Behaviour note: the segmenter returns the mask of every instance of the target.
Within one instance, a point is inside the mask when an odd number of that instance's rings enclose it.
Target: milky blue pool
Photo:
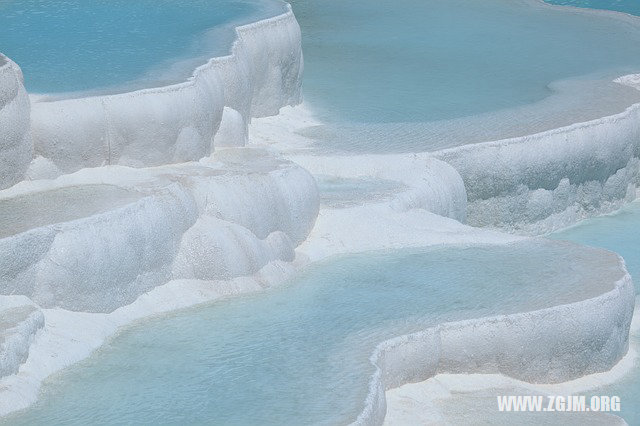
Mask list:
[[[581,244],[608,249],[621,255],[625,260],[628,269],[636,284],[636,291],[640,294],[640,200],[626,206],[616,213],[587,220],[571,228],[552,234],[553,238],[571,241]]]
[[[212,57],[227,54],[235,35],[233,28],[237,25],[254,21],[262,17],[272,16],[284,10],[284,4],[276,0],[22,0],[2,0],[0,4],[0,50],[20,65],[26,77],[26,87],[32,93],[56,93],[108,88],[120,90],[168,84],[188,77],[196,67]]]
[[[636,15],[640,15],[640,2],[633,0],[544,0],[548,3],[552,4],[588,8],[610,10]]]
[[[514,247],[454,248],[347,256],[315,266],[284,288],[194,309],[137,324],[120,335],[86,361],[48,380],[37,406],[2,421],[7,424],[204,423],[214,421],[227,424],[344,423],[353,420],[361,410],[372,368],[367,359],[378,341],[442,321],[532,309],[595,295],[604,275],[612,272],[599,252],[548,243],[527,243]],[[305,93],[310,104],[329,125],[309,133],[324,143],[341,149],[403,151],[433,149],[443,132],[426,133],[421,124],[478,116],[495,111],[511,110],[542,101],[554,93],[550,83],[570,79],[569,98],[596,91],[614,76],[640,70],[640,30],[614,18],[571,11],[553,11],[531,1],[499,0],[385,0],[321,1],[296,0],[292,3],[303,28],[306,64]],[[53,93],[102,89],[117,90],[170,83],[187,75],[208,56],[226,53],[233,37],[232,26],[282,9],[257,1],[116,1],[14,1],[0,2],[0,48],[24,68],[29,91]],[[590,222],[555,236],[610,248],[623,254],[634,277],[638,274],[636,205],[617,227],[615,216]],[[610,391],[623,397],[623,416],[637,420],[633,406],[640,393],[634,378]],[[361,182],[323,182],[331,191],[324,203],[344,204],[343,193],[362,189]],[[603,94],[613,93],[623,106],[634,97],[612,86]],[[547,108],[546,115],[529,115],[531,121],[550,120]],[[578,111],[566,120],[598,113]],[[579,105],[588,111],[592,102],[570,103],[560,105]],[[483,131],[475,125],[469,127],[474,134]]]
[[[286,287],[251,296],[241,297],[143,322],[131,327],[98,351],[94,356],[47,381],[39,402],[24,413],[4,419],[6,424],[181,424],[208,423],[241,425],[254,424],[344,424],[356,419],[363,406],[373,368],[368,360],[374,348],[382,340],[443,321],[535,309],[588,297],[602,292],[602,284],[620,275],[615,263],[600,252],[571,245],[539,241],[500,246],[411,250],[344,256],[315,265]]]
[[[291,0],[292,6],[302,28],[305,63],[304,91],[306,100],[326,125],[307,132],[321,147],[352,151],[425,151],[452,145],[495,139],[519,133],[529,133],[598,117],[638,100],[638,94],[625,95],[620,88],[610,87],[598,94],[615,76],[640,70],[640,26],[621,23],[618,19],[598,14],[550,7],[535,0],[385,0],[319,1]],[[539,102],[557,93],[558,88],[551,83],[563,81],[562,94],[552,105],[546,103],[536,110],[512,115],[509,111]],[[442,123],[451,120],[478,116],[498,111],[505,114],[477,121]]]

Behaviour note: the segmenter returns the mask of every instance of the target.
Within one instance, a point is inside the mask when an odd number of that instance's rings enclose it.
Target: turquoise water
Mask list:
[[[588,101],[572,103],[571,99],[582,97],[619,75],[640,70],[640,28],[599,14],[559,10],[534,1],[492,0],[382,0],[373,2],[366,0],[330,0],[318,1],[292,0],[292,5],[303,31],[303,49],[305,53],[304,93],[306,101],[326,124],[323,129],[313,129],[308,135],[318,139],[321,146],[347,150],[370,151],[412,151],[438,148],[449,138],[457,139],[454,144],[466,143],[493,127],[531,127],[533,122],[540,127],[561,125],[602,115],[601,111],[588,111],[607,96],[599,95]],[[514,117],[500,117],[473,123],[452,123],[445,130],[417,125],[477,116],[494,111],[507,111],[547,99],[555,90],[550,83],[567,79],[577,79],[586,86],[569,88],[558,109],[550,113],[548,105],[514,124]],[[487,134],[487,139],[500,137],[501,133]],[[381,124],[398,126],[370,127]],[[567,116],[563,123],[557,116]],[[616,93],[613,101],[623,96]]]
[[[616,252],[623,256],[636,288],[636,292],[640,294],[640,200],[625,207],[619,212],[615,214],[591,219],[564,231],[553,234],[552,238],[565,240],[597,247],[605,248]],[[618,383],[597,390],[596,394],[611,395],[617,395],[621,397],[621,415],[629,425],[640,425],[640,363],[634,370]],[[632,335],[631,339],[640,345],[640,335]]]
[[[582,281],[607,272],[599,254],[579,255],[575,247],[535,245],[525,247],[458,249],[345,257],[314,267],[289,287],[228,301],[141,323],[127,330],[86,361],[49,380],[36,407],[4,421],[10,424],[193,423],[219,422],[227,424],[338,423],[353,420],[362,407],[371,368],[367,359],[378,341],[440,321],[536,308],[590,294],[591,288]],[[637,29],[609,18],[554,11],[526,2],[501,0],[397,1],[293,1],[303,31],[306,65],[305,96],[325,120],[334,124],[335,145],[346,149],[341,125],[382,123],[407,128],[407,122],[420,123],[466,117],[540,102],[551,94],[549,83],[568,78],[583,77],[597,85],[615,75],[638,71],[640,64],[640,36]],[[167,83],[187,74],[206,55],[224,53],[233,37],[229,24],[259,12],[262,3],[241,1],[209,2],[148,1],[111,3],[92,1],[0,1],[0,49],[19,62],[25,71],[28,89],[37,92],[60,92]],[[554,236],[613,249],[623,255],[634,278],[640,274],[638,204],[617,215],[593,220]],[[434,147],[418,126],[413,133],[372,131],[384,135],[376,139],[356,125],[348,142],[363,150],[371,149],[362,139],[408,150]],[[634,402],[640,400],[640,372],[605,391],[622,396],[623,415],[630,424],[640,424],[640,416]],[[343,192],[362,189],[358,182],[323,182],[331,191],[325,203],[344,203]]]
[[[593,218],[582,222],[578,225],[550,235],[555,239],[560,239],[586,245],[608,249],[621,255],[625,260],[628,269],[636,284],[636,290],[640,295],[640,200],[626,206],[615,214]]]
[[[640,2],[636,0],[545,0],[547,3],[559,5],[566,5],[570,6],[588,8],[610,10],[636,15],[640,15]]]
[[[235,35],[233,27],[241,23],[251,22],[259,17],[274,15],[284,9],[283,3],[274,0],[6,0],[0,0],[0,50],[19,64],[25,75],[27,89],[32,92],[56,93],[125,86],[141,87],[170,83],[189,76],[195,67],[204,63],[209,57],[227,54]]]
[[[406,0],[356,1],[326,0],[321,2],[294,0],[292,5],[303,30],[303,45],[306,56],[305,94],[312,105],[336,120],[346,115],[351,120],[368,122],[429,121],[459,117],[538,101],[549,94],[547,86],[550,82],[600,71],[640,66],[640,33],[629,29],[612,19],[555,10],[530,2],[503,0],[476,1],[472,0]]]
[[[143,322],[128,329],[88,359],[46,382],[39,402],[29,410],[4,420],[6,424],[197,424],[208,423],[242,425],[253,424],[343,424],[355,419],[362,409],[373,369],[368,358],[379,341],[443,321],[534,309],[599,294],[603,282],[620,274],[601,252],[542,240],[501,246],[412,250],[344,256],[315,265],[287,286],[255,295],[241,297]]]

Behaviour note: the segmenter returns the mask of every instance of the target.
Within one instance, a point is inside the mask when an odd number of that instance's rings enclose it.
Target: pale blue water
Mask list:
[[[195,68],[211,57],[227,54],[235,35],[234,26],[277,14],[285,8],[278,0],[9,0],[0,0],[0,50],[19,64],[25,75],[27,89],[32,92],[53,93],[90,90],[98,88],[143,87],[166,84],[188,77]]]
[[[362,407],[371,368],[367,358],[378,341],[446,319],[530,309],[589,295],[583,279],[607,272],[594,252],[575,263],[576,248],[536,245],[518,248],[460,249],[346,257],[315,267],[287,288],[180,313],[133,326],[87,361],[50,380],[36,407],[4,421],[11,424],[158,423],[173,424],[217,422],[228,424],[267,423],[333,423],[353,420]],[[640,36],[637,29],[609,18],[554,11],[518,1],[490,0],[311,1],[297,0],[292,3],[303,28],[306,65],[305,95],[324,119],[338,123],[419,123],[470,116],[537,102],[550,95],[549,82],[588,75],[595,81],[638,70],[640,63]],[[146,1],[110,3],[94,1],[0,1],[0,49],[19,62],[25,72],[30,91],[61,92],[144,84],[163,84],[190,72],[203,53],[224,53],[233,37],[228,24],[254,15],[262,3],[230,0],[215,2]],[[558,237],[607,247],[623,254],[633,276],[638,275],[637,212],[629,211],[629,217],[598,219],[562,233]],[[640,400],[640,373],[607,392],[623,396],[623,415],[630,424],[640,424],[634,401]],[[429,148],[418,133],[403,149]],[[166,74],[162,68],[179,60],[183,63]],[[386,145],[402,144],[402,139],[386,138]],[[202,37],[212,26],[221,30]]]
[[[636,290],[640,295],[640,200],[626,206],[615,214],[598,217],[584,221],[578,225],[550,235],[555,239],[567,240],[581,244],[608,249],[621,255],[625,260],[628,269],[636,284]]]
[[[555,239],[561,239],[591,246],[605,248],[619,253],[625,260],[628,269],[634,281],[636,292],[640,295],[640,200],[625,207],[618,213],[586,220],[578,225],[563,231],[551,235]],[[621,397],[621,415],[631,426],[640,425],[640,364],[634,370],[618,383],[597,390],[596,394],[611,395],[617,395]],[[630,338],[640,343],[640,335],[634,335]]]
[[[614,264],[603,261],[602,252],[542,241],[499,246],[411,250],[344,256],[314,266],[285,287],[256,295],[241,297],[143,322],[121,333],[92,357],[46,382],[39,402],[25,413],[4,419],[7,425],[67,424],[343,424],[355,419],[362,409],[372,368],[368,358],[379,341],[442,321],[534,309],[599,294],[603,281],[619,276]]]
[[[556,81],[575,78],[588,80],[588,89],[575,89],[566,96],[573,98],[583,96],[618,75],[640,70],[640,31],[638,26],[623,25],[616,19],[598,14],[559,10],[534,1],[492,0],[378,0],[329,0],[319,1],[291,0],[293,8],[302,28],[305,57],[304,91],[306,100],[327,126],[309,133],[321,146],[345,150],[372,151],[405,151],[428,150],[447,144],[446,138],[458,139],[455,144],[468,143],[487,127],[506,127],[513,118],[454,124],[443,131],[417,125],[511,109],[541,101],[552,94],[549,84]],[[565,124],[601,115],[587,111],[601,100],[599,95],[593,101],[567,105],[549,114],[546,108],[532,114],[515,127],[545,126],[547,120],[552,128],[560,115],[566,115]],[[486,136],[487,140],[501,137],[499,133]],[[370,127],[381,123],[399,126]]]
[[[311,103],[335,120],[345,116],[354,121],[374,122],[438,120],[464,116],[534,102],[548,95],[547,84],[553,81],[618,68],[639,67],[639,32],[629,30],[612,19],[557,11],[531,2],[504,0],[475,1],[471,0],[383,0],[372,2],[365,0],[346,1],[336,0],[315,1],[293,0],[292,5],[303,30],[304,50],[306,54],[305,94]]]
[[[611,10],[636,15],[640,15],[640,2],[636,0],[544,0],[551,4],[572,6],[577,7]]]
[[[369,178],[361,179],[335,178],[337,177],[319,175],[315,177],[318,187],[321,205],[331,207],[340,208],[363,204],[375,201],[389,200],[402,191],[408,188],[404,185],[396,181]]]

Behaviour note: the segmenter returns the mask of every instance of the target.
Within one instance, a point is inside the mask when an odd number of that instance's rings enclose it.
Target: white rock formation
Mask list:
[[[452,218],[464,223],[466,219],[467,209],[467,194],[462,178],[451,165],[425,154],[397,154],[379,155],[371,154],[369,155],[335,156],[311,156],[295,155],[290,157],[297,163],[316,175],[344,178],[371,179],[381,179],[398,182],[404,185],[407,189],[397,191],[390,204],[391,209],[400,212],[404,212],[414,209],[422,209],[441,216]]]
[[[35,336],[36,332],[44,326],[44,317],[41,311],[35,306],[26,297],[18,296],[0,296],[0,377],[17,373],[20,365],[26,360],[29,352],[29,348]]]
[[[208,280],[227,280],[236,277],[253,275],[270,262],[277,260],[292,261],[294,257],[293,245],[287,235],[280,231],[272,232],[266,239],[260,239],[246,228],[208,215],[203,215],[184,235],[175,262],[173,273],[175,278]]]
[[[281,15],[237,28],[237,39],[234,43],[230,55],[213,59],[196,70],[188,81],[174,85],[119,94],[68,99],[38,98],[32,105],[32,130],[36,154],[53,162],[65,174],[82,168],[116,164],[137,167],[149,166],[201,159],[210,154],[218,128],[222,131],[218,139],[223,146],[242,145],[246,139],[246,126],[251,118],[277,113],[281,107],[298,103],[301,97],[302,58],[300,28],[290,9]]]
[[[611,369],[627,352],[629,345],[629,331],[635,303],[635,293],[630,276],[624,267],[624,261],[618,256],[622,274],[617,281],[603,286],[610,289],[599,296],[585,300],[530,312],[441,324],[417,333],[403,336],[381,343],[370,359],[377,369],[371,380],[366,405],[355,424],[382,424],[386,411],[385,391],[409,383],[423,381],[440,373],[499,373],[516,379],[537,383],[556,383]],[[618,255],[608,253],[613,259]]]
[[[9,187],[22,179],[33,156],[33,144],[30,132],[30,106],[29,99],[23,85],[23,76],[19,66],[0,53],[0,189]]]
[[[248,140],[248,125],[242,114],[231,108],[225,107],[223,111],[222,120],[218,129],[218,130],[214,136],[211,151],[213,151],[215,147],[230,147],[245,146]]]
[[[190,163],[153,169],[136,169],[107,167],[87,170],[52,181],[26,182],[0,194],[0,209],[3,213],[0,236],[0,294],[18,294],[28,296],[41,306],[93,312],[108,312],[132,302],[140,295],[172,278],[231,278],[255,273],[272,260],[292,260],[294,247],[304,240],[312,227],[318,212],[318,197],[314,179],[298,166],[251,149],[228,150],[222,152],[209,163]],[[25,219],[24,211],[32,212]]]
[[[582,218],[614,210],[623,204],[636,198],[637,188],[640,184],[640,104],[635,104],[622,113],[533,135],[448,149],[434,155],[449,163],[460,173],[464,181],[468,198],[468,223],[475,226],[491,226],[534,233],[544,233],[573,223]]]

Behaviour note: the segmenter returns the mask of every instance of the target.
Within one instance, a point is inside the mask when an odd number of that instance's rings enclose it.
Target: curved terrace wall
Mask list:
[[[467,209],[467,195],[464,183],[459,173],[450,165],[445,162],[423,155],[403,154],[371,155],[366,154],[347,156],[309,156],[299,155],[291,156],[292,160],[299,164],[314,174],[346,178],[369,179],[385,179],[402,183],[408,188],[403,191],[398,191],[394,196],[390,205],[395,211],[404,212],[414,209],[423,209],[441,216],[451,218],[464,223],[466,219]]]
[[[468,199],[467,213],[468,223],[474,226],[490,226],[536,233],[543,233],[573,223],[582,218],[614,210],[624,202],[636,199],[636,190],[640,183],[640,104],[634,104],[621,113],[532,135],[448,149],[433,154],[438,158],[447,162],[457,169],[464,181]]]
[[[318,197],[315,181],[305,170],[289,162],[256,153],[251,149],[220,151],[212,164],[187,164],[157,169],[102,168],[90,169],[52,181],[40,181],[17,186],[0,194],[0,209],[5,213],[1,219],[0,236],[0,295],[25,295],[42,307],[91,312],[110,312],[135,300],[142,294],[173,279],[229,279],[255,273],[272,261],[293,261],[293,250],[310,232],[318,213]],[[35,211],[27,226],[19,226],[24,209],[35,210],[44,205],[49,207],[41,214]]]
[[[441,373],[500,373],[516,379],[537,383],[556,383],[611,369],[627,352],[629,344],[629,332],[635,304],[635,293],[631,278],[624,266],[624,261],[618,256],[618,261],[623,272],[623,276],[601,295],[591,299],[529,312],[491,317],[441,324],[423,331],[385,341],[378,346],[371,358],[376,370],[371,379],[365,407],[354,424],[382,424],[386,413],[385,391],[409,383],[422,381]]]
[[[264,156],[250,157],[227,151],[220,157],[225,167],[187,164],[161,170],[140,170],[145,178],[113,179],[111,184],[129,187],[132,181],[144,188],[141,196],[112,210],[0,237],[0,293],[25,294],[43,306],[105,313],[131,302],[147,290],[170,279],[225,279],[254,273],[273,260],[293,260],[293,248],[306,239],[318,213],[317,190],[312,177],[300,167]],[[298,25],[290,9],[286,14],[237,28],[238,37],[229,56],[213,59],[195,71],[191,80],[176,85],[121,94],[71,99],[40,99],[33,104],[31,120],[36,155],[48,159],[63,173],[110,164],[142,167],[200,159],[210,154],[216,145],[227,146],[245,142],[247,123],[253,117],[276,114],[281,106],[299,103],[303,63]],[[396,209],[424,208],[477,225],[522,229],[553,228],[587,212],[608,208],[634,196],[639,181],[640,153],[640,104],[620,114],[535,135],[450,149],[435,154],[457,170],[435,159],[414,169],[430,168],[437,172],[409,180],[411,191],[394,200]],[[441,373],[502,373],[522,380],[556,382],[611,368],[627,351],[629,326],[633,312],[634,290],[626,270],[621,279],[596,298],[537,311],[446,324],[382,343],[371,358],[376,367],[366,407],[356,423],[382,423],[385,411],[384,390]],[[33,155],[29,127],[29,102],[18,66],[0,56],[0,129],[11,129],[0,136],[0,189],[20,181]],[[108,175],[98,171],[95,177],[79,176],[88,184],[104,183]],[[371,160],[370,170],[386,170],[380,162]],[[86,276],[103,277],[90,288]],[[19,195],[30,196],[31,191],[19,189]],[[393,170],[393,177],[399,178],[403,170]],[[352,174],[369,176],[369,170]],[[65,187],[65,183],[56,182],[52,187]]]
[[[36,154],[50,160],[64,174],[83,168],[115,164],[139,167],[196,160],[211,154],[214,138],[223,121],[238,121],[238,113],[243,122],[234,126],[225,125],[222,144],[230,145],[229,139],[236,138],[243,142],[247,135],[242,134],[250,118],[276,114],[282,106],[297,104],[301,98],[301,78],[303,68],[300,29],[290,7],[288,11],[281,15],[236,28],[237,37],[228,56],[215,58],[197,69],[189,80],[180,84],[113,95],[58,99],[42,98],[34,102],[32,110],[32,129]],[[237,135],[229,136],[229,128],[237,130]]]

